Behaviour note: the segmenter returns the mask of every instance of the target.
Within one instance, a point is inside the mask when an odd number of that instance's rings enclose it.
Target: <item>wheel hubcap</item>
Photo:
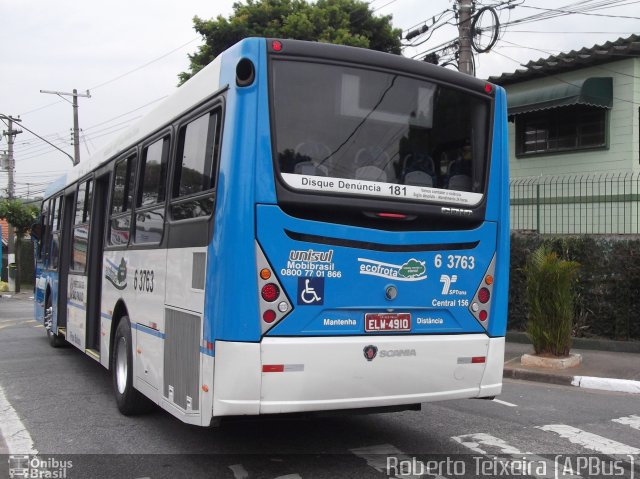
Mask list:
[[[120,337],[116,349],[116,377],[117,387],[120,394],[124,393],[126,386],[128,373],[127,358],[127,345],[125,337]]]

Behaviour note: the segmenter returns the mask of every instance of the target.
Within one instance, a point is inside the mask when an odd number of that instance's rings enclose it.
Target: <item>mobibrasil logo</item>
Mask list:
[[[365,258],[358,258],[360,265],[359,269],[361,274],[375,276],[402,281],[419,281],[427,279],[426,270],[426,262],[413,258],[400,265],[382,262]]]

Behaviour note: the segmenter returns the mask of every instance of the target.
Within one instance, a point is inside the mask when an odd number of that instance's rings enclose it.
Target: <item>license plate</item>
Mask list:
[[[411,330],[411,313],[370,313],[365,315],[365,332],[396,331],[406,332]]]

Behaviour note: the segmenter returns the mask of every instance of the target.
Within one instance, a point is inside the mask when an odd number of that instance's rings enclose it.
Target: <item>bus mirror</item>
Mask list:
[[[41,237],[41,230],[42,228],[40,223],[38,222],[39,223],[35,223],[31,226],[31,230],[30,232],[32,241],[40,241]]]

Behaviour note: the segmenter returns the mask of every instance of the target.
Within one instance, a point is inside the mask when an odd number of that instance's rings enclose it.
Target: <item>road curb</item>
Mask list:
[[[523,380],[553,384],[617,392],[623,392],[633,394],[640,394],[640,381],[623,379],[594,377],[588,376],[563,376],[550,373],[514,368],[504,368],[503,378]]]
[[[549,383],[559,385],[571,386],[574,378],[573,376],[563,376],[546,373],[544,372],[532,371],[524,369],[510,368],[505,368],[504,370],[503,377],[507,378],[539,382]]]

